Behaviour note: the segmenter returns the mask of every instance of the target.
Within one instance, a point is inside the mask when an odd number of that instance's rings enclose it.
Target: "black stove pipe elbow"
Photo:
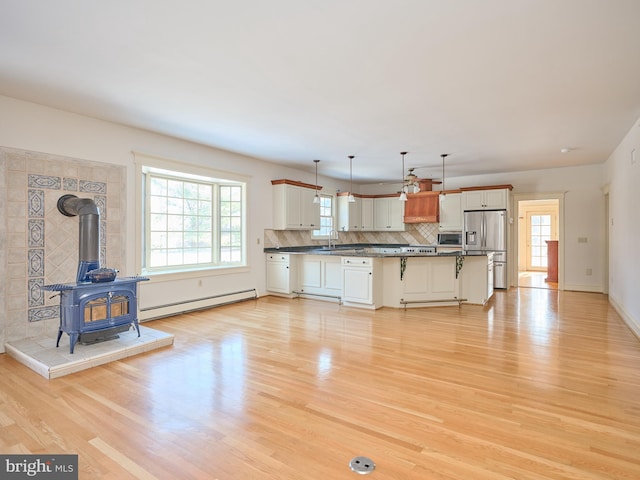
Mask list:
[[[88,272],[100,268],[99,256],[100,252],[99,223],[100,216],[99,209],[93,200],[88,198],[79,198],[71,193],[58,198],[57,207],[59,212],[66,216],[79,216],[79,261],[77,277],[77,283],[89,282]]]

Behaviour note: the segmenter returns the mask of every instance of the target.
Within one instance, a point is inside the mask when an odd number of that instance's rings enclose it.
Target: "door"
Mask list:
[[[506,211],[484,211],[485,219],[485,236],[484,249],[494,251],[506,251]]]
[[[464,248],[467,250],[478,250],[482,249],[483,219],[483,212],[479,211],[471,211],[467,212],[464,212],[464,226],[465,232],[463,236]]]
[[[531,211],[527,213],[526,217],[527,233],[527,260],[526,269],[532,271],[546,271],[548,264],[547,245],[546,241],[554,238],[553,226],[554,222],[553,215],[549,213]]]

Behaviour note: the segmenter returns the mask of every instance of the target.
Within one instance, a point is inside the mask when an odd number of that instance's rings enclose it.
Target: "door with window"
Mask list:
[[[557,239],[556,227],[557,221],[555,213],[548,211],[529,211],[526,216],[527,234],[527,263],[526,268],[530,271],[547,271],[548,262],[547,241]]]

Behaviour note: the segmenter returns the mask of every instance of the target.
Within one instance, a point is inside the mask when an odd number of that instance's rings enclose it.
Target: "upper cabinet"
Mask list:
[[[320,205],[313,202],[316,191],[316,186],[295,181],[282,179],[283,180],[272,180],[273,198],[273,229],[278,230],[292,229],[305,230],[312,230],[320,228]],[[322,188],[318,186],[318,191]]]
[[[404,205],[406,202],[399,201],[398,195],[394,194],[391,196],[378,196],[373,199],[374,225],[374,230],[379,231],[403,231],[405,228],[403,219],[404,215]]]
[[[369,231],[374,230],[374,198],[371,196],[362,196],[354,194],[354,202],[348,202],[348,192],[338,193],[337,199],[338,211],[338,230],[343,231]]]
[[[513,187],[510,185],[499,185],[499,186],[472,188],[462,188],[462,198],[463,210],[499,210],[508,208],[509,192]]]
[[[404,209],[404,223],[434,223],[438,222],[439,216],[439,192],[435,191],[425,191],[407,195],[407,200]]]
[[[463,226],[462,193],[443,193],[441,192],[439,196],[439,231],[463,231]]]

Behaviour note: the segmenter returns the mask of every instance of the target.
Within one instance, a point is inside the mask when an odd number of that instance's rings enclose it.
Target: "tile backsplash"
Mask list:
[[[40,335],[46,332],[54,339],[59,325],[59,298],[43,292],[40,287],[46,284],[75,282],[78,263],[78,241],[79,221],[77,217],[67,217],[57,210],[57,201],[64,193],[93,199],[100,210],[100,264],[121,270],[124,257],[124,240],[123,236],[125,185],[125,167],[23,150],[0,147],[0,218],[2,226],[0,268],[4,280],[0,285],[0,349],[7,342]]]
[[[339,231],[336,243],[341,244],[370,243],[375,244],[413,244],[428,245],[437,243],[438,223],[422,223],[420,224],[406,224],[406,231],[396,232],[347,232]],[[327,239],[316,239],[312,237],[312,231],[306,230],[269,230],[264,230],[264,248],[299,246],[326,245]]]

